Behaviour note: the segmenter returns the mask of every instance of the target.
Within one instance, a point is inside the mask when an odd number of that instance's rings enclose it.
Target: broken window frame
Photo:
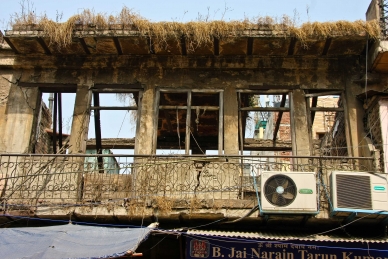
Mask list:
[[[313,147],[313,130],[312,130],[314,122],[315,114],[317,112],[343,112],[345,121],[345,134],[347,145],[347,150],[348,156],[353,156],[353,151],[349,144],[351,141],[350,129],[348,123],[349,119],[347,109],[346,97],[344,91],[340,90],[335,91],[314,91],[305,94],[306,100],[306,110],[308,115],[307,118],[308,127],[309,131],[310,153],[312,156],[314,152]],[[316,107],[319,97],[325,96],[329,96],[331,95],[335,95],[342,99],[343,107]]]
[[[72,93],[76,94],[77,86],[76,84],[69,84],[47,83],[37,83],[19,82],[19,87],[38,87],[39,93],[39,105],[41,108],[42,97],[43,99],[43,93],[53,93],[53,106],[54,110],[53,110],[51,115],[53,120],[52,122],[53,126],[53,137],[52,142],[53,154],[57,154],[58,151],[56,147],[57,142],[56,133],[56,127],[58,123],[58,131],[59,129],[58,136],[59,134],[58,141],[59,151],[62,149],[61,153],[66,153],[67,146],[63,144],[62,133],[62,93]],[[35,123],[35,131],[38,131],[38,122],[36,119]],[[32,150],[35,154],[36,139],[33,145]],[[41,115],[36,114],[37,119]],[[38,112],[40,114],[40,108]]]
[[[105,110],[120,110],[124,111],[137,110],[136,128],[135,135],[137,137],[139,130],[142,94],[143,94],[143,88],[140,84],[126,85],[127,84],[122,85],[116,84],[118,85],[107,84],[109,85],[101,84],[95,84],[91,89],[93,97],[93,101],[89,109],[94,111],[94,121],[96,144],[96,154],[101,155],[103,150],[101,135],[101,128],[100,111]],[[136,106],[100,106],[99,97],[100,94],[126,94],[133,93],[138,92],[138,100]],[[98,155],[97,159],[98,167],[100,173],[104,173],[103,161],[103,157]],[[136,146],[133,148],[136,149]]]
[[[254,111],[255,112],[280,112],[276,122],[272,141],[273,141],[273,151],[282,151],[283,149],[276,148],[276,138],[278,134],[279,129],[282,116],[284,112],[289,112],[291,117],[292,111],[291,109],[292,105],[292,101],[289,102],[289,107],[284,107],[286,102],[287,96],[290,101],[292,92],[291,90],[262,90],[242,89],[237,90],[238,108],[238,127],[239,145],[240,155],[244,155],[244,149],[245,139],[243,129],[242,113]],[[241,94],[264,95],[282,95],[281,103],[280,107],[242,107],[242,101]],[[295,138],[292,135],[293,130],[294,126],[291,119],[290,123],[291,131],[291,142],[293,143]],[[267,151],[271,151],[271,147],[264,147]],[[263,148],[258,148],[253,151],[261,151]],[[290,151],[289,148],[284,148],[284,151]]]
[[[201,109],[205,108],[210,111],[218,111],[219,120],[218,131],[218,155],[223,155],[223,138],[224,134],[223,129],[223,99],[224,90],[220,89],[178,89],[158,88],[157,90],[155,104],[154,128],[153,143],[154,143],[153,150],[155,155],[157,147],[158,124],[159,112],[160,110],[177,109],[187,110],[186,122],[185,145],[185,155],[190,155],[190,136],[191,132],[190,128],[191,124],[191,111],[196,110],[197,108]],[[218,93],[219,95],[219,106],[192,106],[192,93],[207,93],[211,94]],[[187,106],[180,106],[160,105],[160,97],[161,93],[187,93]]]

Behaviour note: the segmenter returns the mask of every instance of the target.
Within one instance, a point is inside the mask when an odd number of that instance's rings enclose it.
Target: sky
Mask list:
[[[347,20],[352,21],[361,19],[365,21],[365,14],[371,0],[190,0],[129,0],[92,0],[60,0],[0,0],[0,30],[10,29],[9,23],[11,15],[15,13],[20,13],[22,3],[39,15],[46,13],[50,19],[56,20],[57,14],[63,18],[58,21],[65,21],[71,16],[81,12],[86,8],[92,9],[97,13],[102,13],[115,15],[118,14],[124,5],[132,9],[137,12],[142,16],[152,21],[176,21],[185,22],[195,20],[200,16],[206,16],[208,13],[211,20],[240,20],[246,17],[251,18],[259,16],[270,16],[280,18],[284,14],[294,18],[301,23],[309,21],[324,21]]]

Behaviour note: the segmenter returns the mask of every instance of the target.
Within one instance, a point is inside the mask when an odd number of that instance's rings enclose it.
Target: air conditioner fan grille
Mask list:
[[[297,194],[297,188],[293,180],[289,177],[281,174],[271,176],[265,183],[264,186],[264,195],[269,203],[275,206],[282,207],[290,205],[295,199]]]

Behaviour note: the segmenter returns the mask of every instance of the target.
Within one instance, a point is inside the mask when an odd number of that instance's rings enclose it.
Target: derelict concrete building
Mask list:
[[[371,226],[370,233],[386,228],[388,211],[387,144],[387,74],[385,22],[376,36],[370,34],[373,25],[366,23],[362,29],[339,29],[326,36],[316,31],[304,38],[292,31],[271,25],[259,25],[211,35],[211,40],[197,41],[190,39],[190,34],[172,33],[162,39],[135,27],[114,24],[103,28],[90,24],[75,23],[66,45],[55,42],[40,25],[19,25],[3,33],[0,54],[0,197],[3,213],[56,219],[100,220],[120,222],[164,220],[173,225],[236,220],[235,225],[243,228],[253,224],[270,230],[279,228],[321,230],[359,218],[353,226]],[[118,110],[132,111],[135,138],[105,138],[102,133],[101,112]],[[46,135],[40,128],[42,114],[42,93],[52,93],[54,131],[48,143],[52,152],[38,153],[36,146]],[[270,138],[256,139],[246,133],[251,113],[275,113]],[[317,113],[331,112],[333,120],[324,137],[316,140],[312,133]],[[70,136],[65,140],[61,131],[63,106],[73,108]],[[104,106],[99,100],[108,94],[120,94],[132,98],[130,104],[114,103]],[[367,20],[382,20],[384,12],[377,1],[372,1],[367,14]],[[104,156],[114,156],[121,173],[109,175],[104,168]],[[260,106],[254,101],[257,96],[270,96],[278,100],[278,106]],[[284,113],[289,120],[288,140],[278,139]],[[317,106],[319,98],[339,98],[334,108]],[[102,154],[103,149],[133,149],[133,155]],[[62,103],[61,94],[75,93],[75,103]],[[87,156],[97,158],[97,167],[84,165]],[[252,156],[246,151],[265,151],[266,157]],[[86,154],[86,149],[95,149],[97,154]],[[95,138],[87,137],[91,129]]]

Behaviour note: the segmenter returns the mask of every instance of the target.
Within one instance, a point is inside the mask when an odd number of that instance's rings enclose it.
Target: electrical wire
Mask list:
[[[245,239],[234,237],[227,237],[223,236],[218,238],[205,236],[203,234],[187,233],[175,230],[170,230],[155,228],[155,231],[170,235],[184,235],[190,237],[194,237],[197,239],[211,240],[221,242],[246,243],[267,243],[278,244],[301,245],[310,245],[312,244],[296,243],[298,244],[287,241],[281,240],[271,241],[273,240],[260,240],[259,237],[254,239]],[[72,221],[73,224],[84,225],[98,226],[107,227],[121,227],[142,228],[146,228],[141,226],[131,225],[105,224],[77,221]],[[38,218],[21,216],[18,216],[7,214],[0,215],[0,216],[7,217],[17,218],[20,220],[32,220],[52,222],[59,223],[69,223],[65,220],[58,220]],[[388,251],[388,250],[374,249],[369,249],[357,248],[351,247],[325,246],[315,245],[316,247],[325,248],[346,249],[378,251]],[[311,238],[315,236],[327,233],[327,231],[303,237],[294,237],[295,240],[306,241],[305,238]],[[198,228],[204,226],[216,223],[225,219],[221,219],[210,223],[189,228],[190,229]],[[352,224],[360,219],[357,219],[345,225]],[[227,246],[222,248],[225,248],[231,250]],[[221,247],[217,244],[212,244],[219,247]],[[363,241],[369,241],[364,239]]]
[[[149,250],[153,249],[165,239],[168,235],[173,234],[180,234],[185,235],[189,237],[194,237],[201,240],[210,240],[220,242],[246,243],[253,243],[262,242],[275,244],[304,245],[312,245],[308,244],[300,243],[296,244],[291,242],[278,241],[273,241],[265,240],[263,241],[255,239],[246,239],[225,237],[221,237],[217,238],[200,235],[193,233],[183,233],[180,231],[173,231],[169,230],[155,229],[157,231],[167,234],[165,237],[152,247]],[[368,248],[366,249],[358,247],[357,248],[351,247],[325,246],[315,245],[316,247],[321,248],[339,249],[346,250],[356,250],[369,251],[388,252],[388,250],[376,249],[370,249],[368,243]],[[0,215],[0,216],[16,218],[19,220],[27,219],[30,220],[38,220],[59,223],[67,223],[67,220],[57,220],[36,218],[30,217],[16,216],[8,214]],[[141,227],[134,225],[103,224],[86,222],[78,222],[72,222],[80,225],[86,225],[110,227],[134,227],[141,228]],[[354,220],[343,226],[326,231],[318,233],[304,237],[298,237],[294,239],[299,240],[301,239],[303,243],[303,239],[327,233],[349,225],[361,219],[375,213],[372,213],[361,218]],[[189,228],[189,229],[193,229],[201,227],[210,225],[224,220],[224,218],[210,223]],[[232,250],[228,247],[220,246],[219,244],[209,243],[215,246],[220,247],[225,249]]]

